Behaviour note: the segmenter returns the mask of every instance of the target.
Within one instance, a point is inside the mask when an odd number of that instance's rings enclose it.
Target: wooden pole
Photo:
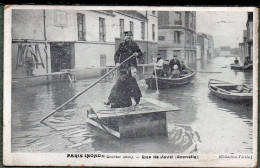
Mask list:
[[[157,77],[156,66],[155,68],[156,64],[154,67],[155,73],[155,78],[157,91],[156,94],[159,94],[158,81]]]
[[[46,55],[46,73],[48,74],[49,73],[48,60],[47,48],[47,44],[46,29],[46,17],[45,10],[43,10],[44,21],[43,19],[44,23],[44,36],[45,46],[44,50]],[[47,76],[47,81],[49,84],[49,76]]]
[[[67,104],[81,95],[88,90],[94,86],[99,82],[109,75],[111,73],[117,69],[123,64],[129,60],[136,55],[134,55],[134,54],[128,58],[121,63],[120,65],[115,67],[104,75],[104,76],[101,77],[96,81],[85,89],[78,94],[73,97],[61,105],[57,108],[50,114],[43,119],[42,118],[41,123],[56,112],[57,111]]]

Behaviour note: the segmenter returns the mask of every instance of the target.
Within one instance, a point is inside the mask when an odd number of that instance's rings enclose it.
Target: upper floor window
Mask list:
[[[106,37],[105,24],[105,19],[103,18],[99,18],[99,38],[101,42],[105,42],[106,41]]]
[[[85,21],[85,14],[77,13],[77,18],[78,34],[78,40],[81,41],[85,41],[86,39],[86,29],[85,24],[86,26]]]
[[[175,31],[174,34],[174,43],[176,44],[180,44],[181,42],[180,37],[180,33],[182,32],[178,31]]]
[[[189,44],[190,44],[190,35],[188,31],[186,34],[186,43]]]
[[[120,23],[120,37],[123,38],[124,36],[124,19],[120,19],[119,23],[120,21],[119,25]]]
[[[158,36],[158,40],[163,41],[165,40],[165,36]]]
[[[181,12],[175,12],[176,16],[175,20],[174,21],[175,24],[178,25],[182,25],[181,14]]]
[[[189,14],[189,27],[192,28],[193,28],[193,16],[190,12]]]
[[[152,39],[155,40],[155,26],[156,25],[152,24]]]
[[[130,31],[132,31],[134,37],[134,24],[131,20],[130,23]]]
[[[144,41],[145,37],[145,22],[141,22],[141,39],[143,39]]]
[[[68,23],[67,16],[67,12],[63,11],[58,11],[60,10],[56,11],[55,12],[55,26],[62,27],[60,28],[66,27]]]

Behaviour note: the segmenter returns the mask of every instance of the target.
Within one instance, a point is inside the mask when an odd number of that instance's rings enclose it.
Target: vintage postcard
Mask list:
[[[102,6],[37,6],[15,5],[5,7],[4,18],[4,84],[3,161],[6,166],[95,166],[170,167],[255,167],[257,163],[258,75],[258,9],[251,7],[152,7]]]

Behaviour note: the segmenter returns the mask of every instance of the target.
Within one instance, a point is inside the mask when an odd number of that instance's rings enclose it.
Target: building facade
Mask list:
[[[245,58],[245,57],[249,57],[250,61],[254,60],[253,59],[253,12],[248,12],[247,22],[246,25],[247,29],[243,31],[243,42],[241,43],[239,43],[239,55],[242,60],[246,59]]]
[[[196,58],[197,43],[196,40],[196,12],[184,11],[158,11],[158,34],[159,32],[158,41],[158,49],[163,59],[169,60],[172,59],[173,55],[177,55],[178,58],[186,61],[187,62],[191,62],[195,60]]]
[[[203,33],[197,33],[197,56],[197,60],[201,60],[203,61],[213,59],[215,57],[214,46],[214,41],[213,36]],[[198,52],[199,49],[200,52]]]
[[[57,72],[63,69],[83,69],[89,67],[95,67],[114,66],[114,54],[119,44],[123,39],[123,32],[131,30],[134,34],[134,40],[139,44],[141,49],[146,55],[140,62],[146,63],[152,60],[147,57],[153,53],[157,53],[158,47],[158,42],[157,38],[158,34],[158,28],[157,13],[152,11],[144,11],[140,12],[134,11],[99,11],[93,10],[89,11],[85,10],[62,10],[13,10],[12,21],[12,57],[13,77],[20,76],[26,76],[22,68],[17,67],[17,59],[22,50],[23,46],[31,45],[33,49],[37,46],[41,57],[41,61],[44,66],[38,66],[34,71],[35,76],[48,73]]]

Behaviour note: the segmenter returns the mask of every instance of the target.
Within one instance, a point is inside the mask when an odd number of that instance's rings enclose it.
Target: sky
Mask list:
[[[196,28],[197,28],[196,32],[199,33],[203,33],[208,34],[213,36],[214,40],[214,44],[215,48],[219,48],[221,46],[229,46],[233,48],[238,48],[239,43],[241,43],[243,39],[243,30],[246,30],[247,14],[247,12],[204,12],[200,11],[199,13],[197,10],[196,15],[196,24],[197,22]]]

